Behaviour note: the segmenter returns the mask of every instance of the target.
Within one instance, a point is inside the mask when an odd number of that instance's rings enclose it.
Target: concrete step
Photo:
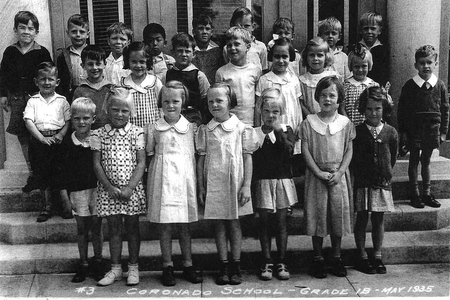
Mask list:
[[[432,176],[439,176],[446,175],[450,174],[450,159],[442,156],[433,156],[431,159],[430,168]],[[408,175],[409,155],[398,159],[394,167],[393,172],[393,177],[402,177]],[[421,166],[420,163],[418,169],[418,174],[420,174]]]
[[[12,245],[0,244],[0,274],[10,274],[71,273],[76,271],[79,258],[79,254],[76,243],[63,243],[61,244],[46,244]],[[450,228],[431,231],[415,231],[385,232],[383,251],[383,261],[388,265],[398,264],[435,263],[441,262],[448,263],[450,259]],[[291,270],[305,270],[312,258],[312,251],[311,238],[307,236],[294,235],[289,237],[286,259]],[[193,262],[205,270],[218,270],[217,250],[213,239],[194,239],[192,243]],[[144,271],[150,271],[161,270],[162,264],[159,243],[158,241],[142,241],[140,251],[139,270]],[[259,265],[259,260],[261,256],[261,250],[259,240],[249,237],[244,237],[242,243],[241,261],[243,270],[249,270],[256,269]],[[342,257],[345,265],[350,266],[354,265],[355,253],[355,245],[353,235],[342,238]],[[181,269],[181,251],[174,240],[173,257],[176,269]],[[103,251],[106,271],[109,269],[109,244],[105,241]],[[324,238],[324,253],[327,260],[330,254],[330,238]],[[123,244],[123,267],[126,271],[127,247],[126,242]],[[371,237],[368,233],[367,238],[368,253],[372,251]],[[89,252],[92,253],[91,246]]]
[[[40,223],[36,222],[38,212],[21,212],[19,213],[4,213],[0,214],[0,241],[10,244],[26,244],[57,243],[76,242],[76,223],[74,219],[66,220],[58,216],[54,216],[46,222]],[[443,205],[439,208],[433,208],[427,207],[423,209],[416,209],[412,207],[406,201],[395,203],[395,212],[385,213],[385,231],[412,231],[435,230],[450,226],[450,199],[439,200]],[[304,217],[304,212],[302,208],[298,207],[294,207],[292,213],[288,218],[288,231],[290,235],[300,235],[305,234]],[[201,220],[191,224],[191,233],[193,238],[212,238],[214,235],[211,221],[206,220]],[[158,236],[157,225],[149,222],[146,216],[141,216],[140,220],[141,240],[157,240]],[[244,237],[257,237],[259,225],[257,215],[242,217],[241,224]],[[106,221],[103,221],[103,227],[105,239],[108,239],[108,231]]]

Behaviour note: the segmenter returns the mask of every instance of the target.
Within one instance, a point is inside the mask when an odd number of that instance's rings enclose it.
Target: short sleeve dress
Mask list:
[[[125,127],[120,129],[112,128],[110,124],[107,124],[103,127],[93,131],[91,135],[91,148],[92,150],[101,152],[101,165],[109,181],[116,187],[121,188],[127,185],[137,164],[137,151],[145,149],[144,132],[142,128],[128,122]],[[146,199],[143,185],[140,180],[128,201],[115,200],[111,198],[106,190],[99,181],[97,189],[98,195],[97,204],[98,216],[103,217],[120,214],[131,215],[142,214],[146,212]]]
[[[220,123],[213,119],[208,124],[200,126],[196,138],[196,148],[199,155],[206,155],[204,170],[204,176],[206,192],[204,219],[236,219],[240,216],[251,214],[253,213],[252,205],[251,201],[247,202],[244,206],[240,206],[238,202],[238,194],[242,186],[244,178],[244,171],[243,154],[251,154],[258,148],[258,144],[254,129],[240,121],[233,113],[227,121]]]
[[[314,96],[316,87],[318,82],[324,77],[329,76],[337,76],[339,79],[339,74],[333,70],[327,70],[319,74],[312,74],[308,72],[299,76],[302,97],[300,101],[304,104],[307,109],[313,114],[319,112],[320,108],[319,103],[315,100]]]
[[[337,236],[341,236],[351,234],[352,230],[352,221],[353,207],[350,177],[348,169],[341,178],[341,182],[333,186],[329,186],[324,182],[317,178],[308,167],[305,176],[305,207],[307,235],[324,237],[330,234]],[[353,124],[347,117],[337,114],[336,118],[333,123],[327,124],[321,121],[317,114],[309,115],[301,125],[300,134],[301,139],[308,143],[308,149],[314,161],[321,170],[331,172],[337,171],[343,159],[345,152],[349,145],[355,137],[355,129]]]
[[[147,185],[148,211],[147,215],[150,222],[161,223],[188,223],[198,221],[198,211],[196,193],[196,175],[195,170],[196,166],[195,157],[194,134],[194,124],[188,122],[186,118],[181,116],[180,120],[175,125],[169,125],[164,118],[159,119],[155,124],[148,124],[146,152],[150,156],[154,156],[149,167],[149,175]]]

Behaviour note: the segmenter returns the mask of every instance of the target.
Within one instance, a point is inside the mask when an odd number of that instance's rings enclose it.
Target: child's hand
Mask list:
[[[132,194],[132,189],[127,186],[126,186],[122,188],[121,187],[120,194],[120,199],[123,201],[128,201],[130,198]]]
[[[279,120],[278,119],[276,120],[272,123],[272,127],[274,131],[278,131],[282,130],[281,124]]]
[[[446,134],[441,133],[443,134],[440,135],[440,143],[442,143],[446,141]]]
[[[321,171],[315,175],[320,179],[327,182],[333,177],[333,174],[329,172]]]
[[[250,187],[248,186],[244,186],[240,189],[239,196],[239,202],[240,206],[244,206],[247,202],[249,202],[251,198],[251,194]]]
[[[40,141],[43,144],[49,145],[49,146],[53,144],[54,143],[53,138],[54,137],[44,137],[44,135]]]
[[[7,103],[7,97],[0,97],[0,105],[2,109],[6,112],[10,112],[9,111]]]
[[[330,174],[332,175],[330,179],[328,181],[328,185],[335,185],[339,183],[344,173],[340,171],[337,171],[337,172]]]
[[[118,188],[112,185],[110,187],[106,187],[106,190],[111,198],[115,200],[119,200],[121,196],[121,190]]]
[[[197,195],[199,205],[203,206],[205,205],[206,191],[204,188],[205,187],[199,187],[197,193],[198,197]]]
[[[60,133],[57,134],[53,136],[53,140],[55,144],[59,144],[61,143],[63,139],[63,135]]]

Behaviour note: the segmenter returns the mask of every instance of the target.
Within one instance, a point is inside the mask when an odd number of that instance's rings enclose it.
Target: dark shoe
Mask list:
[[[186,280],[194,284],[201,283],[203,282],[203,278],[202,273],[200,270],[197,270],[192,266],[188,267],[184,267],[183,272],[183,274]]]
[[[322,279],[327,277],[327,273],[325,271],[324,260],[314,260],[311,265],[308,271],[308,274],[316,278]]]
[[[422,200],[422,197],[418,195],[414,195],[416,196],[412,196],[410,203],[410,205],[416,208],[424,208],[425,206],[425,205]]]
[[[238,285],[242,283],[243,281],[241,273],[240,264],[240,262],[232,262],[231,268],[229,276],[229,284],[232,285]]]
[[[35,177],[31,175],[27,178],[27,182],[26,184],[22,189],[23,192],[25,193],[29,193],[34,190],[39,188],[38,184],[37,183],[36,177]]]
[[[219,285],[225,285],[229,283],[230,281],[230,280],[228,272],[228,263],[221,262],[221,264],[218,276],[216,280],[216,284]]]
[[[442,205],[435,199],[434,195],[430,194],[431,195],[426,195],[422,196],[423,202],[426,205],[434,208],[438,208]]]
[[[336,276],[339,277],[345,277],[347,274],[346,268],[345,267],[341,259],[342,258],[333,258],[331,268],[331,273]]]
[[[376,272],[374,268],[372,266],[367,258],[364,259],[360,258],[356,261],[355,265],[355,269],[363,273],[368,274],[375,274]]]
[[[167,266],[169,267],[163,268],[163,269],[161,281],[164,286],[174,286],[176,283],[176,281],[174,277],[173,268],[172,266]]]
[[[373,263],[373,268],[375,269],[376,273],[381,274],[386,274],[387,271],[386,268],[381,259],[375,259]]]
[[[51,212],[47,210],[43,210],[38,216],[37,218],[37,222],[46,222],[50,217],[51,219]]]
[[[77,272],[72,279],[71,282],[75,283],[79,283],[84,281],[85,280],[88,273],[88,266],[80,266]]]
[[[95,281],[99,281],[104,277],[105,273],[103,270],[103,268],[102,263],[98,261],[92,260],[89,267],[90,267],[90,275]]]
[[[64,219],[72,219],[73,217],[73,215],[71,211],[64,211],[61,213],[61,217]]]

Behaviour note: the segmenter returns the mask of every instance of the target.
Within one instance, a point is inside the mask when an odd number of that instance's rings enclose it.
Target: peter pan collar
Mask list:
[[[138,85],[132,80],[131,75],[131,74],[123,78],[122,86],[123,85],[124,87],[131,88],[133,93],[133,89],[141,93],[147,93],[147,89],[152,89],[156,82],[156,77],[147,75],[146,77],[140,85]]]
[[[338,72],[336,72],[332,70],[325,70],[325,71],[319,74],[312,74],[309,72],[306,73],[301,75],[299,78],[300,81],[310,87],[316,87],[318,82],[324,77],[327,76],[335,76],[339,77],[337,73]]]
[[[363,84],[367,86],[373,82],[373,80],[367,77],[366,78],[365,80],[361,82],[356,80],[353,76],[348,79],[348,82],[355,86],[359,86]]]
[[[180,120],[179,118],[178,122],[173,125],[168,124],[166,120],[164,118],[160,118],[155,124],[155,129],[159,131],[167,131],[173,128],[178,132],[181,133],[186,133],[188,132],[191,125],[187,119],[183,116],[181,115]]]
[[[426,82],[427,82],[433,87],[437,84],[438,78],[433,73],[428,81],[423,80],[419,75],[414,76],[413,79],[416,84],[420,87]]]
[[[104,126],[106,131],[110,136],[114,136],[117,131],[119,134],[120,135],[125,136],[130,129],[132,125],[129,121],[125,126],[125,127],[117,129],[118,128],[114,128],[109,124],[107,124]]]
[[[275,84],[277,84],[284,85],[289,83],[292,75],[288,72],[286,72],[285,77],[281,77],[277,75],[271,71],[265,75],[267,80]]]
[[[73,142],[75,146],[81,146],[85,148],[89,148],[90,147],[90,143],[89,140],[90,136],[87,137],[84,142],[79,141],[75,134],[77,132],[73,132],[71,135],[72,142]]]
[[[330,134],[333,135],[343,130],[350,121],[349,119],[339,114],[338,113],[336,118],[333,122],[329,124],[325,123],[321,120],[320,119],[317,114],[311,114],[307,116],[307,118],[313,129],[313,130],[322,135],[326,135],[327,129],[328,128],[329,128]]]
[[[276,141],[276,137],[273,130],[267,134],[264,133],[262,129],[262,126],[259,127],[255,128],[254,127],[257,138],[257,139],[259,142],[260,147],[262,147],[264,143],[265,137],[268,136],[273,145]],[[283,132],[287,132],[287,128],[285,124],[280,124]]]
[[[220,125],[224,131],[232,132],[238,125],[240,122],[240,121],[237,116],[231,113],[230,112],[231,117],[227,120],[223,122],[218,122],[214,119],[213,119],[207,124],[207,128],[209,131],[213,131],[216,127]]]
[[[384,124],[382,121],[381,124],[379,126],[375,127],[371,126],[366,123],[365,124],[367,128],[370,131],[368,132],[372,132],[373,128],[375,128],[378,136],[382,130],[384,126]]]

